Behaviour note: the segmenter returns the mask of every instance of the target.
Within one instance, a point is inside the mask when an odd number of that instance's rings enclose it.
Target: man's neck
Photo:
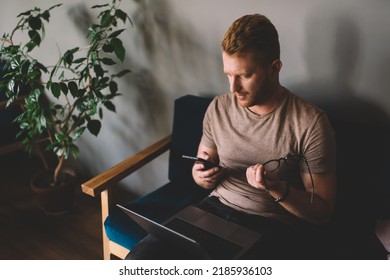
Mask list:
[[[275,89],[272,94],[265,102],[248,108],[250,111],[260,116],[268,114],[275,110],[279,105],[283,98],[284,90],[284,88],[279,84]]]

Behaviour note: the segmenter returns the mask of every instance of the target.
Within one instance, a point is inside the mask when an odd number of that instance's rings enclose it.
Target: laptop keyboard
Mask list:
[[[214,234],[200,228],[179,218],[175,218],[169,222],[166,226],[198,242],[209,254],[213,259],[233,259],[235,256],[242,248],[241,246],[227,240]]]

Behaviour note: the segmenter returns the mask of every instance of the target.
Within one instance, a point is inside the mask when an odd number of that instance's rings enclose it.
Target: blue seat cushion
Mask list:
[[[197,186],[191,184],[187,185],[175,184],[171,182],[154,191],[135,200],[124,206],[150,219],[158,222],[162,222],[166,220],[182,209],[189,205],[197,202],[208,195],[210,192]],[[104,223],[104,225],[107,237],[111,240],[130,250],[147,234],[144,230],[122,211],[118,209],[116,209],[108,216]]]
[[[206,196],[209,192],[196,185],[192,177],[191,171],[193,163],[182,159],[182,154],[192,155],[196,155],[198,146],[202,133],[202,125],[204,114],[212,98],[189,95],[185,95],[175,100],[173,125],[172,132],[172,140],[170,149],[169,166],[169,172],[168,177],[170,182],[154,191],[124,206],[134,211],[158,222],[164,221],[182,209],[190,204],[196,203]],[[113,211],[106,220],[104,224],[107,236],[111,240],[129,249],[130,249],[146,235],[146,232],[135,223],[128,216],[118,209],[118,211]]]

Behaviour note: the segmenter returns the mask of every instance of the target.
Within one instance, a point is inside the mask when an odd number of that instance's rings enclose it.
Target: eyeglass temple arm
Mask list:
[[[309,172],[312,188],[311,197],[311,203],[313,203],[314,197],[314,182],[311,170],[307,160],[305,156],[302,156],[301,160],[303,159],[305,162]]]

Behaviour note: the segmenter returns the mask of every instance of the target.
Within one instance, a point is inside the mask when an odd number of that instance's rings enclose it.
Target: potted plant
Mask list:
[[[52,10],[61,6],[61,4],[55,5],[46,10],[42,10],[36,7],[18,15],[19,20],[15,28],[9,33],[5,33],[1,39],[0,57],[2,62],[2,70],[3,76],[0,82],[0,91],[6,94],[8,106],[24,95],[24,111],[14,120],[20,125],[20,131],[17,135],[22,141],[28,151],[32,152],[32,145],[36,139],[44,137],[49,140],[45,143],[46,150],[53,152],[56,156],[56,166],[42,177],[35,178],[39,180],[37,190],[42,191],[63,189],[66,183],[73,181],[73,174],[65,171],[64,163],[69,157],[78,158],[79,150],[75,143],[86,130],[97,136],[101,128],[101,120],[103,116],[103,108],[116,112],[112,100],[120,95],[116,80],[131,71],[126,69],[113,74],[107,69],[124,60],[125,56],[125,50],[119,36],[125,29],[125,24],[131,20],[125,12],[119,8],[121,0],[112,0],[109,4],[92,6],[92,9],[98,9],[97,23],[92,25],[88,31],[89,46],[83,47],[77,46],[61,53],[57,61],[51,66],[46,65],[32,56],[32,51],[38,51],[45,36],[45,26],[49,21]],[[46,212],[55,213],[65,211],[70,207],[69,203],[60,207],[61,202],[55,202],[44,205]],[[27,34],[25,42],[15,42],[15,35],[19,32]],[[58,196],[64,201],[66,196],[73,197],[72,190],[69,195],[62,191]]]

